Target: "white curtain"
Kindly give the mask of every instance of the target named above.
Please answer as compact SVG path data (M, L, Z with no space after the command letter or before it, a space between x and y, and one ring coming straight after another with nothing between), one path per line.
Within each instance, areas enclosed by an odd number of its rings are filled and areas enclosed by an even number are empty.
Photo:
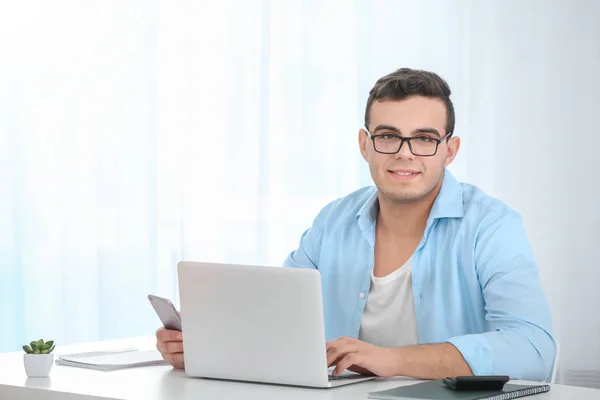
M159 323L145 297L150 292L177 300L176 262L183 259L279 265L326 202L372 182L358 151L356 134L362 123L367 93L377 78L402 66L434 70L447 79L453 90L462 149L450 169L461 179L475 184L522 212L539 262L542 281L548 295L561 348L560 381L594 386L594 373L600 369L600 318L593 305L598 304L599 264L593 247L597 242L599 187L595 165L600 84L599 3L582 1L353 1L207 1L183 0L17 1L0 9L0 216L0 351L14 350L39 336L63 343L152 334Z

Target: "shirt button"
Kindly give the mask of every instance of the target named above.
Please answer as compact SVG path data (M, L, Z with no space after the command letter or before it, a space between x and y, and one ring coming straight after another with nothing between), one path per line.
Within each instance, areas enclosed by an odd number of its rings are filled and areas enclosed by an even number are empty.
M362 300L365 296L365 294L364 293L360 293L359 296Z

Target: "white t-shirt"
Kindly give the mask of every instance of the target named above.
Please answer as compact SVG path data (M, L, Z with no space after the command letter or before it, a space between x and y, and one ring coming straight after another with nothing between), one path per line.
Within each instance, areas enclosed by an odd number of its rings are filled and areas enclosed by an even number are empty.
M359 334L360 340L376 345L389 348L418 344L418 336L412 286L411 258L402 267L386 276L382 277L376 277L371 273L371 285L362 318Z

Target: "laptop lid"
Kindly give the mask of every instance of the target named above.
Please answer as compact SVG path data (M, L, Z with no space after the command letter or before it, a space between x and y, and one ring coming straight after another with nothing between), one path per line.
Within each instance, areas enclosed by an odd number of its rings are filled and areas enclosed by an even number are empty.
M316 270L214 263L180 262L178 266L178 275L183 333L184 359L186 373L192 376L201 377L323 387L328 386L324 323L320 274Z

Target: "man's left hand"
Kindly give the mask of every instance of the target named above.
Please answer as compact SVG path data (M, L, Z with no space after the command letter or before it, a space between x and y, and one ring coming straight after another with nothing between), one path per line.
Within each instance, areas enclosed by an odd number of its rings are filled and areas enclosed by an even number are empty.
M398 349L394 348L385 348L366 343L357 339L345 337L341 337L326 344L328 367L335 365L336 367L333 372L335 376L340 375L345 369L366 375L375 375L386 378L394 376L397 369L398 359Z

